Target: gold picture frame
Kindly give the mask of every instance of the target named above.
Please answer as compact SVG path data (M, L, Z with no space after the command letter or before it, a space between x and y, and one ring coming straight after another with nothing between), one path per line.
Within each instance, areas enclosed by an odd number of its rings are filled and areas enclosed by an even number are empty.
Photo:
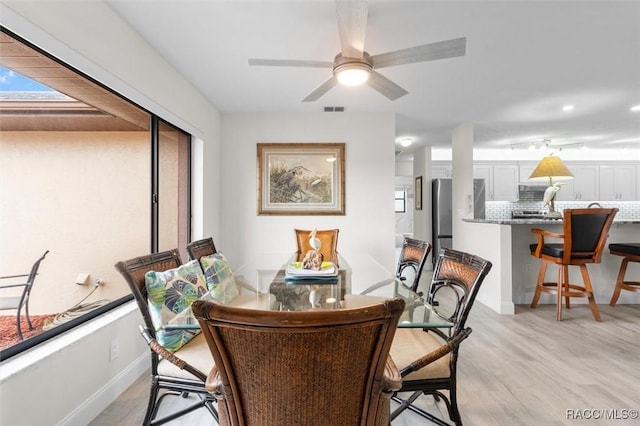
M415 210L422 210L423 206L422 199L422 176L419 176L415 178L415 186L414 190L415 202Z
M257 143L257 207L258 215L345 215L345 143Z

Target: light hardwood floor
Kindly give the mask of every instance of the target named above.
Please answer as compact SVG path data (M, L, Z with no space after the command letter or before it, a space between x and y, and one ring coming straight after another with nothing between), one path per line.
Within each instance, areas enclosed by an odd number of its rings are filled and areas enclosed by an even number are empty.
M481 304L476 302L467 323L473 330L471 336L461 345L458 376L459 405L465 425L527 426L578 425L600 426L640 424L640 420L611 419L568 419L568 410L573 410L577 415L590 416L599 414L581 410L617 410L608 413L622 417L627 409L640 410L640 305L621 305L610 307L604 303L599 305L603 321L599 323L594 320L587 305L575 305L563 313L563 322L555 321L555 305L540 305L535 310L525 306L517 306L516 316L501 316ZM91 423L92 426L115 425L140 425L146 407L148 392L148 378L144 375ZM172 423L174 425L206 425L215 423L208 412L203 409ZM406 410L393 424L401 426L427 424L426 420ZM435 414L447 409L434 404L432 398L424 396L419 399L422 406ZM164 409L170 410L186 402L179 398L167 398Z

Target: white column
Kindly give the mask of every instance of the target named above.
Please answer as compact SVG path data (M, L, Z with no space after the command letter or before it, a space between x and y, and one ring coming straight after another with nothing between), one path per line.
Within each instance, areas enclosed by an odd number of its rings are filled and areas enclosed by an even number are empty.
M453 247L456 248L460 245L462 234L462 229L461 220L464 218L473 218L473 133L474 129L472 123L463 123L454 129L452 135L452 156L453 178L453 201L452 206L453 224L452 228L453 236Z
M431 242L431 147L417 149L414 153L413 169L414 181L415 185L415 178L422 177L422 210L414 210L414 221L413 230L414 238ZM414 202L410 208L415 209L415 197ZM414 197L419 195L414 193Z

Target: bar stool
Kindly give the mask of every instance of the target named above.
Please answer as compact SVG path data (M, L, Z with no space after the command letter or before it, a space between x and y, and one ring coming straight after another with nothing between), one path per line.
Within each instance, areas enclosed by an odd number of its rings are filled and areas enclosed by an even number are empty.
M530 244L531 254L541 260L535 292L530 308L536 308L542 292L556 295L557 311L556 318L559 322L562 318L562 301L564 297L566 309L570 308L570 297L587 297L594 319L601 321L588 271L587 264L601 263L602 254L606 246L606 240L614 217L618 210L617 208L585 208L581 209L563 209L563 233L560 234L541 229L530 229L533 233L537 234L537 244ZM574 284L569 282L569 266L579 266L584 284ZM548 264L555 264L557 268L557 282L544 282ZM561 239L563 243L549 243L545 238Z
M625 281L624 278L626 271L629 262L640 262L640 243L611 243L609 245L610 253L616 255L623 257L619 272L617 277L616 284L612 297L609 303L610 306L615 306L619 297L621 290L626 290L637 293L640 293L640 282L636 281Z

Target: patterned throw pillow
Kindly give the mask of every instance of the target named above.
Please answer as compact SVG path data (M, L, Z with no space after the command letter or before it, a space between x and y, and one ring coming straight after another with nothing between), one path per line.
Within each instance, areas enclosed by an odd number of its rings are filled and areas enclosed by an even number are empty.
M226 258L222 253L219 252L208 256L204 256L200 258L200 263L206 279L207 285L213 299L226 304L239 294L236 283Z
M184 345L200 332L200 328L184 329L177 328L181 325L197 326L198 323L191 310L192 302L206 295L208 289L198 262L194 260L180 266L180 267L162 272L148 271L145 276L145 282L148 294L148 301L151 318L155 328L158 342L169 351L174 352Z

